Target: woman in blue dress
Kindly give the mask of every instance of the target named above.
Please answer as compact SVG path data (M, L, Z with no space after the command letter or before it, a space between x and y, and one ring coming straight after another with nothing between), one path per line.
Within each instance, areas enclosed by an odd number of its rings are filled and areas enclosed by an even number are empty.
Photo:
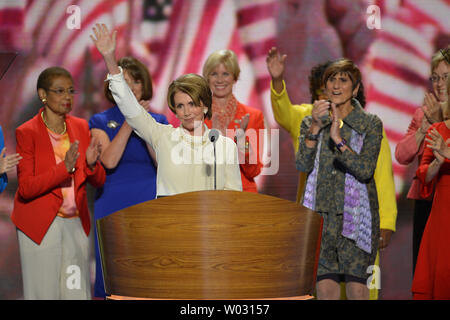
M21 158L17 153L9 155L5 155L6 149L4 145L4 138L2 130L2 128L0 125L0 182L0 193L3 192L7 185L8 181L7 176L7 172L15 168L16 166L19 162Z
M102 147L102 153L100 159L107 172L107 177L103 188L97 189L94 205L94 221L124 208L143 202L154 199L156 195L156 159L154 150L133 131L116 105L109 109L91 117L89 123L91 133L101 141ZM153 94L150 74L145 66L135 58L129 57L124 57L117 63L124 69L124 77L136 98L148 112L150 107L149 101ZM97 237L95 237L96 263L96 273L94 297L105 298L105 292ZM166 117L162 115L149 112L158 123L168 124ZM107 83L105 82L104 92L108 100L115 104Z

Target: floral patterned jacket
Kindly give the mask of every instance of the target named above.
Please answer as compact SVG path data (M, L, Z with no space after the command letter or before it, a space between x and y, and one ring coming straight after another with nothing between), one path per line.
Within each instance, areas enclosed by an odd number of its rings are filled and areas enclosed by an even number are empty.
M377 116L365 112L356 100L352 101L354 108L343 120L344 124L341 130L341 135L347 142L349 147L352 133L352 129L361 134L365 134L362 148L359 154L347 151L341 152L337 149L334 142L330 137L330 123L322 129L322 137L316 192L316 212L333 212L339 214L343 212L344 204L345 180L345 174L349 173L362 183L366 183L374 225L379 226L378 202L375 182L373 178L382 139L382 122ZM308 148L305 143L305 137L312 122L312 116L307 116L303 121L301 125L299 143L299 150L296 155L296 165L298 170L303 171L309 174L313 170L318 144L313 148Z

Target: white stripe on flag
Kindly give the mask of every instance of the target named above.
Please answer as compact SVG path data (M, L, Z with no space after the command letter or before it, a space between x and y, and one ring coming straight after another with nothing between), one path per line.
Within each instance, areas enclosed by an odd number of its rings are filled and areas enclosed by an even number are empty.
M409 44L420 52L424 56L431 56L433 53L432 48L429 44L434 36L434 33L420 32L417 25L410 26L402 22L390 17L383 18L383 31L396 37Z
M420 86L414 85L402 79L374 69L367 73L367 81L379 91L387 95L406 102L413 105L418 105L422 103L424 96L425 92L425 88Z
M251 24L240 28L240 36L241 34L243 44L250 44L260 42L265 40L269 38L275 38L276 34L276 27L275 22L273 18L267 18Z
M430 63L419 57L413 53L407 50L389 42L382 40L380 40L374 43L370 51L371 55L371 58L380 58L387 61L390 61L393 65L398 66L411 71L425 78L428 78L430 74Z
M412 117L412 115L408 113L402 112L392 108L389 106L375 102L376 101L371 101L367 103L366 109L371 113L378 115L383 122L383 126L397 132L402 135L406 133L407 130Z

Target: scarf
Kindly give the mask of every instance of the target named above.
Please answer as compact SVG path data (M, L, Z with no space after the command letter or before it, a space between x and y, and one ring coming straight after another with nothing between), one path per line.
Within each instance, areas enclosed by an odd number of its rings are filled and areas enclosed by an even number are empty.
M372 217L367 188L366 184L359 182L351 173L345 173L345 190L343 214L343 227L342 234L343 236L356 242L357 247L368 253L371 253L372 247L371 234L372 236ZM323 136L321 131L319 138L316 155L314 162L314 167L312 171L308 176L303 199L303 205L308 208L315 211L316 198L317 180L320 162L320 152ZM362 148L365 134L358 134L353 128L349 145L352 150L359 154Z

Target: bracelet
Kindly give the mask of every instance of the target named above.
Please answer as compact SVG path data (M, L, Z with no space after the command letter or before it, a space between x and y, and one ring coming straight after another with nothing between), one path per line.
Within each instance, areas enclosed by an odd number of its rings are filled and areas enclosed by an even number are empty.
M336 146L339 151L341 147L342 148L345 144L346 146L346 140L344 139L342 139L340 143L336 145Z

